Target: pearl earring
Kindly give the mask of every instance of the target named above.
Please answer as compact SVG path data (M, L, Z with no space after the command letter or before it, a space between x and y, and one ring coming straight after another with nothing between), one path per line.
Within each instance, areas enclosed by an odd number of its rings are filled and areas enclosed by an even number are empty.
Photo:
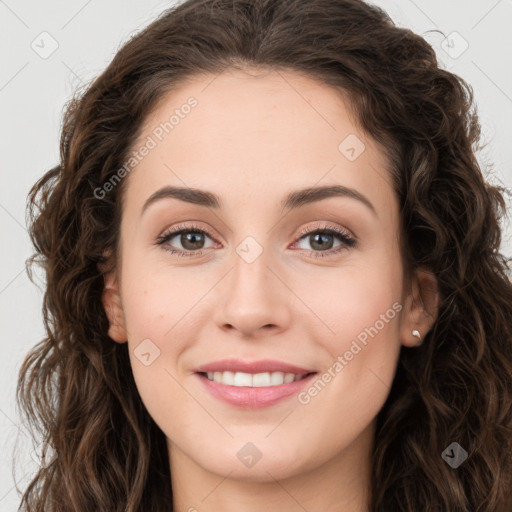
M413 330L412 333L412 335L418 338L419 342L418 341L417 345L421 345L422 342L421 337L421 336L418 330Z

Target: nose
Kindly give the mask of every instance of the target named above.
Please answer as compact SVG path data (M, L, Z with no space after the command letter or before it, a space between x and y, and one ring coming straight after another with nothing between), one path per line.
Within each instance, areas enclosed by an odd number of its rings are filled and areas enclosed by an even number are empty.
M235 331L243 337L256 338L279 333L288 328L291 316L290 307L292 294L287 285L285 277L278 267L269 265L265 251L251 264L238 255L234 257L234 266L219 285L217 291L218 306L215 310L215 321L219 328L225 331Z

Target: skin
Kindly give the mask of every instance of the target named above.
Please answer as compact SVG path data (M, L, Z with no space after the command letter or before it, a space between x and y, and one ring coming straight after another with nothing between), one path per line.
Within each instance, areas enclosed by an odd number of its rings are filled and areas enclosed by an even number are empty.
M104 305L110 320L109 336L118 343L128 342L132 368L138 391L150 415L166 435L176 511L287 511L311 510L365 512L375 420L390 391L401 345L412 347L419 342L411 333L415 328L424 336L435 320L437 301L436 280L427 272L418 269L410 282L405 282L399 247L399 210L383 151L356 126L345 101L336 90L292 71L247 72L228 70L217 76L199 75L166 95L145 122L136 147L192 95L199 103L126 177L119 257L115 271L105 276ZM199 365L230 357L251 361L267 358L281 360L324 374L341 355L347 364L308 404L299 403L297 395L260 410L243 410L218 400L208 393L193 371ZM155 242L169 227L192 223L208 231L200 256L177 257ZM375 213L362 202L350 197L330 197L285 213L279 203L292 190L322 185L341 185L355 189L372 203ZM223 204L219 210L166 197L155 202L141 215L143 204L154 192L166 185L193 187L217 193ZM341 228L357 238L357 244L325 258L313 257L321 252L311 235L300 238L302 227L321 228L325 226ZM350 361L344 355L358 335L385 315L395 302L401 307ZM348 134L355 134L365 145L364 151L352 162L337 147ZM248 235L254 238L264 251L250 264L235 251ZM147 367L135 356L134 349L148 338L161 352ZM237 452L250 441L263 455L253 467L247 467L237 457ZM186 252L177 235L166 245ZM327 240L334 251L344 243L334 236Z

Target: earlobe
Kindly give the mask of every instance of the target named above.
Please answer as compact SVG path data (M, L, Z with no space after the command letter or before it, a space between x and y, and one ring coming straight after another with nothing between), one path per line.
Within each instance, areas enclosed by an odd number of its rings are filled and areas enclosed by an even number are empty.
M104 276L105 281L105 285L102 296L102 302L110 324L108 332L109 337L116 342L123 343L127 341L127 333L125 325L122 306L117 279L114 270Z
M411 347L421 345L426 335L431 328L437 318L439 301L439 292L437 280L433 273L427 270L419 269L415 272L406 297L404 311L402 318L401 333L401 342L404 346Z

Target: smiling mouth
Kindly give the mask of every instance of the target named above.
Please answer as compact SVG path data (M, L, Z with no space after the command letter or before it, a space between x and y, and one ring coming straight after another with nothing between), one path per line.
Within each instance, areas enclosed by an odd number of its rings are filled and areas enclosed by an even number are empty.
M243 372L223 371L224 372L217 371L213 372L199 372L199 375L211 381L226 385L241 387L267 387L278 386L298 381L316 373L314 372L299 374L279 372L248 373Z

